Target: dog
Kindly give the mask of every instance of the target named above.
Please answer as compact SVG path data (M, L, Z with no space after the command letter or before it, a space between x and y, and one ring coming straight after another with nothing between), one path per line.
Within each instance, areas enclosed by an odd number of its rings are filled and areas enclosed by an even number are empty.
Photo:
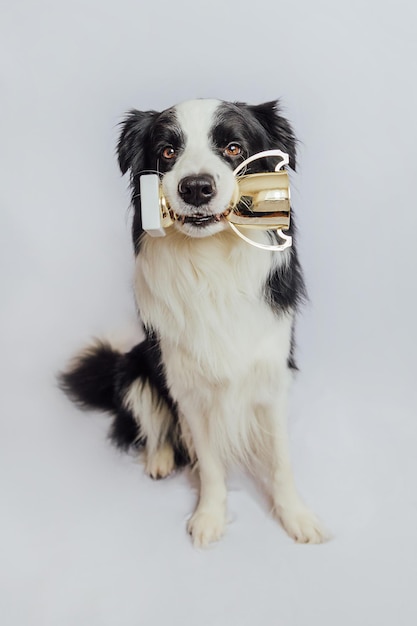
M288 534L299 543L320 543L326 539L326 530L298 496L291 469L286 421L288 393L296 366L294 354L294 326L296 313L306 293L296 247L296 232L293 218L289 231L294 245L283 252L268 252L248 245L232 232L225 217L235 183L233 170L247 157L261 151L277 148L289 154L289 167L296 169L296 139L290 123L282 116L278 100L254 106L211 99L188 100L162 112L131 110L123 120L117 148L121 174L130 173L134 213L132 229L135 258L135 295L146 338L126 352L105 341L95 342L75 358L67 371L61 375L61 386L80 406L108 411L113 417L109 437L118 448L143 447L146 473L153 478L165 478L177 468L189 464L197 468L200 480L199 502L187 525L195 547L203 547L220 539L226 530L226 471L232 464L242 464L268 480L274 513ZM159 174L163 192L178 217L163 237L150 237L142 228L139 176L151 172ZM245 173L272 171L277 160L271 157L252 162ZM255 230L250 235L259 243L276 243L276 232Z

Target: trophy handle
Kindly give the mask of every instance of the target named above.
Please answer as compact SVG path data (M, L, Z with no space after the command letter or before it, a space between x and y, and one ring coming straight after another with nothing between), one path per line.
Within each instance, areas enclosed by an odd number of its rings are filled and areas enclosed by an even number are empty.
M247 237L232 223L228 222L233 231L242 239L246 242L253 246L263 250L272 251L283 251L288 248L292 246L292 237L284 234L282 230L278 229L275 231L279 237L279 238L285 242L281 244L263 244L255 241Z
M234 177L247 165L252 162L261 158L276 156L281 157L281 161L277 165L275 168L275 171L279 171L282 167L289 164L289 155L280 150L269 150L260 152L253 155L245 160L233 171Z
M251 245L260 249L270 251L283 251L292 246L292 237L284 234L281 229L277 229L276 232L279 238L284 243L278 244L265 244L259 243L245 236L233 223L229 221L229 225L236 235ZM289 163L289 155L283 151L276 149L278 150L270 150L259 152L245 160L235 169L233 173L235 177L250 163L261 158L270 157L278 157L282 158L275 168L276 172Z

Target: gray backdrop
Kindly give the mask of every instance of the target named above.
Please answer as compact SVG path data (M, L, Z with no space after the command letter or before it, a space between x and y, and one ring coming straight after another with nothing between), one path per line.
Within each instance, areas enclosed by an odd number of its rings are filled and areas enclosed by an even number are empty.
M1 274L2 385L1 402L2 560L0 602L4 625L104 626L148 624L251 625L408 625L416 620L416 509L415 256L416 204L416 9L413 1L227 2L77 0L64 2L18 0L1 9ZM150 482L133 458L119 455L106 443L107 418L79 413L55 389L54 374L88 337L125 329L134 319L128 182L118 172L115 155L118 122L129 107L161 109L190 97L213 97L257 103L279 97L300 139L299 171L292 177L293 203L300 225L300 248L311 300L299 321L298 357L301 368L292 396L290 437L299 488L335 535L325 546L295 546L268 514L268 503L250 480L238 473L230 477L230 527L222 543L204 553L194 551L185 532L185 520L195 504L196 490L187 472L157 483Z

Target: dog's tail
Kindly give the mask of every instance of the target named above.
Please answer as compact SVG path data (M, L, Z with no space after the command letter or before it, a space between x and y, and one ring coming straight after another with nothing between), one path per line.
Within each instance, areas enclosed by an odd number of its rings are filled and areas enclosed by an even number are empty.
M68 370L60 374L58 378L60 387L73 402L83 409L96 409L111 412L117 410L116 383L117 371L123 355L115 349L108 343L97 341L75 357L69 366Z
M111 413L113 418L109 434L109 440L120 449L127 450L133 445L139 446L145 443L138 421L134 417L131 411L123 405L120 384L120 380L123 376L126 355L117 350L109 342L97 341L85 349L70 362L69 368L58 376L58 382L59 386L73 402L83 409L95 409Z
M180 466L189 462L188 454L183 445L176 404L171 398L166 382L158 339L154 335L149 335L126 353L115 347L109 342L97 341L83 351L71 361L67 370L58 376L59 386L73 402L83 409L96 409L110 413L113 417L109 434L110 441L120 449L128 450L131 446L140 447L148 443L158 445L169 439L174 449L176 466Z

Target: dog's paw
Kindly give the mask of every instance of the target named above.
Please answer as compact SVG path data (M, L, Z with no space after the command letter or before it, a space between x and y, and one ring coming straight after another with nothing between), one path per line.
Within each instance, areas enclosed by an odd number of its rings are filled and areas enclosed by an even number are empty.
M145 471L147 475L154 479L159 479L164 478L171 474L175 468L174 452L173 448L168 444L164 445L151 454L146 452Z
M299 543L304 543L317 544L322 543L330 539L330 535L312 511L303 506L292 509L281 510L279 513L279 518L284 528L290 537Z
M192 536L194 547L199 548L207 547L210 543L218 541L224 534L226 523L225 515L223 511L199 511L197 510L190 519L187 526L188 533Z

